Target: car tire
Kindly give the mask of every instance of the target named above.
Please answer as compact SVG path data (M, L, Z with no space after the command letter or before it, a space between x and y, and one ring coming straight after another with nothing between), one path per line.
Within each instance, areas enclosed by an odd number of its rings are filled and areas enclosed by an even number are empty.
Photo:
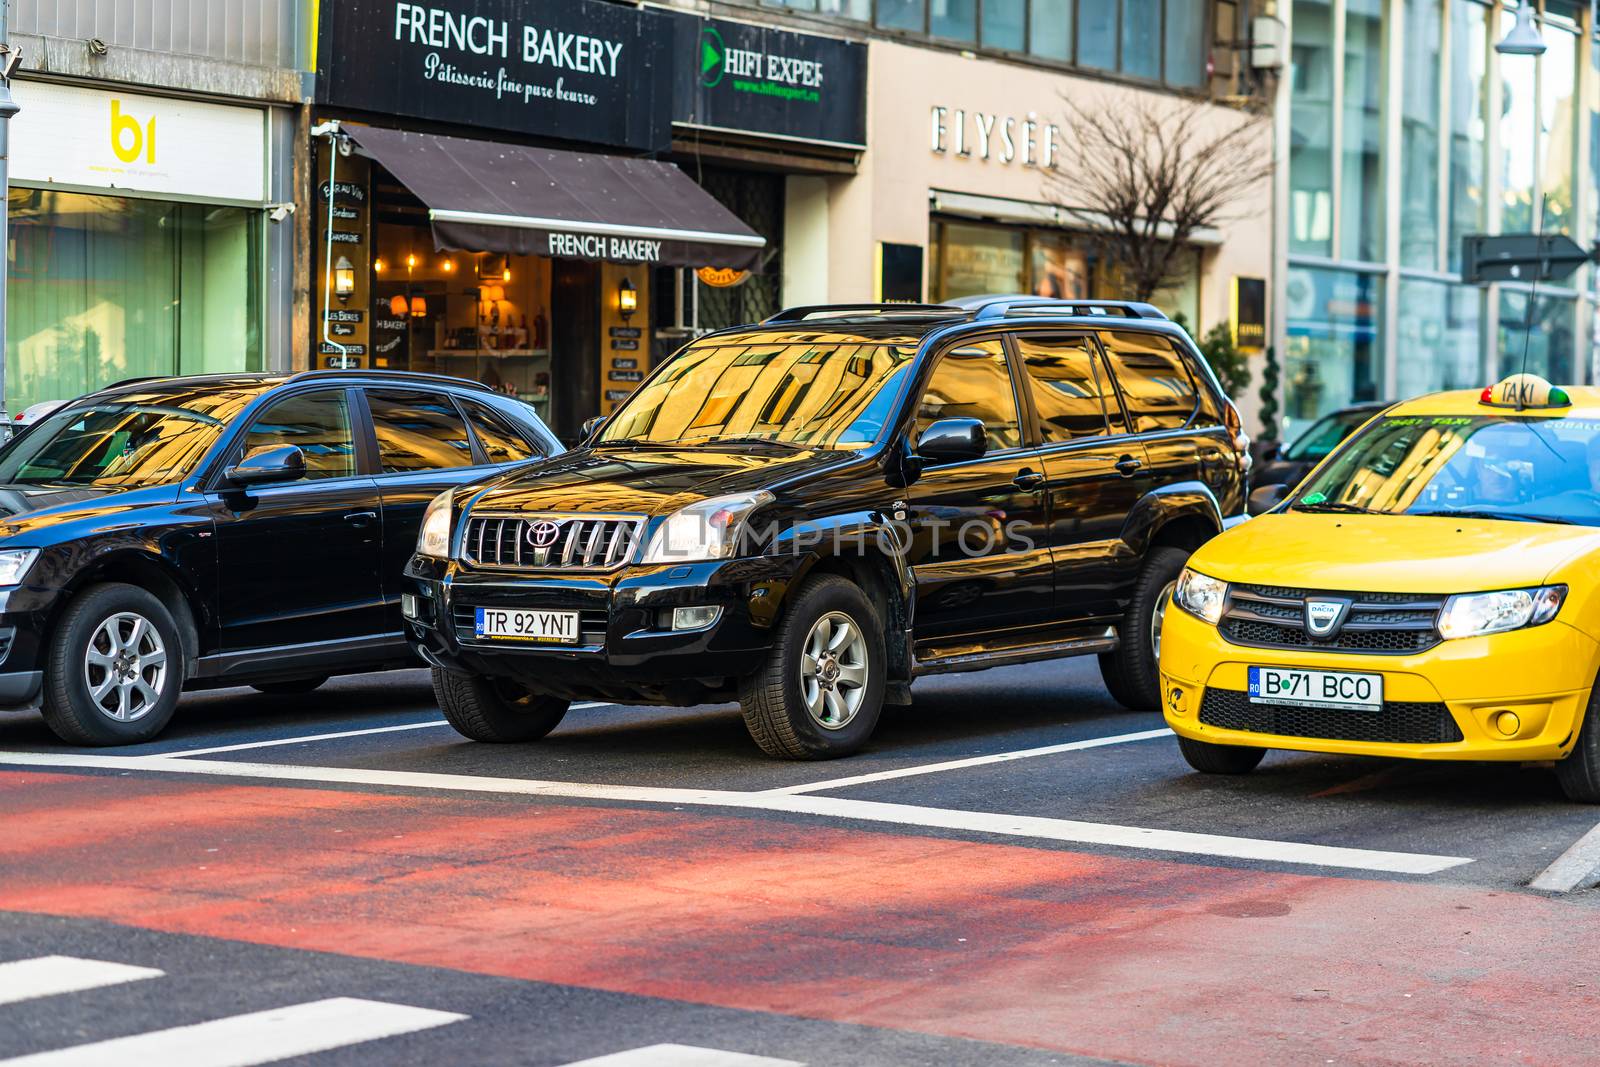
M837 575L817 575L806 580L797 590L777 630L765 665L740 683L740 700L745 724L753 740L767 756L784 759L813 760L836 758L856 752L871 737L881 713L886 681L886 659L879 616L860 587Z
M1257 767L1264 757L1266 750L1258 747L1227 745L1212 743L1179 736L1178 741L1181 753L1192 768L1202 773L1218 775L1241 775L1249 773Z
M436 697L447 720L460 734L474 741L490 743L510 743L537 740L547 735L561 722L569 707L568 700L535 693L507 679L458 674L434 668L432 672L432 682Z
M250 686L261 693L271 695L296 695L309 693L319 688L329 680L329 676L314 677L285 681L257 683Z
M1118 629L1121 640L1117 651L1099 655L1101 673L1108 690L1115 700L1130 710L1149 711L1159 710L1161 700L1158 657L1154 627L1157 610L1164 611L1190 554L1188 550L1170 546L1157 546L1148 552L1122 623Z
M101 746L138 743L153 739L165 728L174 713L185 678L185 662L179 628L165 605L149 591L128 584L107 583L90 586L70 601L47 642L45 674L41 702L45 722L58 737L71 744Z
M1574 747L1570 753L1555 763L1556 776L1562 790L1569 800L1577 803L1592 804L1600 803L1600 680L1592 690L1589 703Z

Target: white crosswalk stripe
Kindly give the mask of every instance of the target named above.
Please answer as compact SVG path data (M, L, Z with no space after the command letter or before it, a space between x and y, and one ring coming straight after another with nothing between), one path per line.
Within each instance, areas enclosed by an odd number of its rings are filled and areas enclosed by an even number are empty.
M460 1014L356 998L332 998L87 1044L0 1061L0 1067L103 1067L108 1064L159 1064L163 1067L247 1067L428 1029L468 1019Z
M103 961L56 955L0 963L0 1005L109 986L163 976L162 970Z
M571 1063L565 1067L806 1067L802 1062L678 1044L659 1044L610 1054Z

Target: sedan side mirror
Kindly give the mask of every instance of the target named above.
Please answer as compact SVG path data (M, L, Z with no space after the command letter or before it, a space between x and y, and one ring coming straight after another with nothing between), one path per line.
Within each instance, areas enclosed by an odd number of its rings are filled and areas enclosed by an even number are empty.
M921 459L934 462L952 462L980 458L987 452L987 433L984 425L979 419L962 417L937 420L920 433L915 454Z
M1264 514L1279 505L1289 494L1291 486L1281 483L1274 483L1257 487L1250 494L1247 506L1248 513L1253 516Z
M245 486L294 481L304 477L306 472L306 462L302 449L293 445L261 446L254 449L236 464L226 469L223 476L234 485Z
M586 444L593 438L596 432L606 420L606 416L594 416L584 421L581 425L581 441Z

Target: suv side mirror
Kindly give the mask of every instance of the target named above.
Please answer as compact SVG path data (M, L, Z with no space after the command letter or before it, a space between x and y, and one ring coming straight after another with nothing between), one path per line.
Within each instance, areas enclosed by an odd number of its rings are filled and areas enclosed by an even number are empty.
M586 443L592 439L596 432L606 420L606 416L594 416L584 421L580 426L581 442Z
M239 486L245 486L297 480L305 476L306 464L302 450L293 444L257 447L224 472L224 477L230 482Z
M1291 487L1286 484L1274 483L1257 487L1251 493L1248 500L1247 511L1252 516L1263 514L1280 504L1288 495Z
M937 420L919 435L916 453L920 459L939 462L952 462L982 457L987 452L987 434L983 423L979 419L962 417Z

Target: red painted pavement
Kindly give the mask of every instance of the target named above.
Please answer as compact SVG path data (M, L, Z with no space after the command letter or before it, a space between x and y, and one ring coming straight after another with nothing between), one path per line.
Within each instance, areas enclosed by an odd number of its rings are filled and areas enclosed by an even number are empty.
M137 926L691 1001L1026 1045L1149 1063L1583 1063L1600 1056L1600 926L1593 911L1545 898L1464 887L1259 872L785 822L757 816L360 792L142 778L0 773L0 908L111 920Z

